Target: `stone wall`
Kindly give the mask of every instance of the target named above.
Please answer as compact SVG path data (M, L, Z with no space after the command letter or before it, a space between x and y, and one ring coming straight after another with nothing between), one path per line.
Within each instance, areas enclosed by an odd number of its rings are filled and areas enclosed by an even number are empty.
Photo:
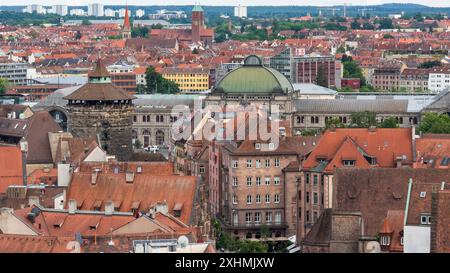
M101 147L106 150L108 154L113 155L120 161L128 161L132 155L132 127L133 105L110 105L94 106L72 105L68 106L69 116L68 129L75 137L79 137L100 139Z

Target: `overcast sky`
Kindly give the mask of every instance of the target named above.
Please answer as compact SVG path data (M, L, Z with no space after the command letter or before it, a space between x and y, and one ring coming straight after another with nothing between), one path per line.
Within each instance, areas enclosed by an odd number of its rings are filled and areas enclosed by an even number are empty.
M337 5L345 3L350 3L354 5L371 5L387 3L414 3L437 7L450 7L450 1L446 0L441 1L433 0L279 0L275 1L271 0L229 0L225 1L221 0L205 0L201 1L195 0L21 0L17 1L5 0L0 0L0 5L17 5L36 4L49 5L56 4L79 5L86 5L92 3L101 3L109 5L123 5L127 3L130 5L191 5L194 3L198 2L203 5L236 5L238 4L250 6L261 5L301 5L324 6Z

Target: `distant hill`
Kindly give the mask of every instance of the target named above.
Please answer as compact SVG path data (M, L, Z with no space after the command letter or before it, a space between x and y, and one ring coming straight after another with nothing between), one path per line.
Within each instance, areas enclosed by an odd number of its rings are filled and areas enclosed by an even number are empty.
M438 14L440 13L450 15L450 7L437 8L418 4L398 3L389 3L391 4L371 5L367 6L361 5L352 5L346 7L348 16L354 16L362 13L358 9L366 8L371 9L365 12L374 15L386 15L394 13L399 13L403 11L406 15L413 15L418 13L427 14ZM299 16L308 14L317 15L320 9L324 16L330 16L332 11L325 7L311 6L248 6L248 13L249 17L254 17L258 18L265 17L278 17L282 18ZM158 6L150 5L148 6L129 6L129 9L134 13L136 9L141 9L145 10L146 14L153 13L160 9L177 10L185 11L189 15L193 6L181 5L176 5ZM217 16L223 14L233 15L234 10L233 6L205 6L203 8L208 16ZM13 11L20 12L25 6L0 6L0 10L5 11ZM105 5L105 8L119 9L126 7L122 5ZM342 16L343 10L343 5L335 5L334 7L341 9L335 13ZM74 6L69 8L83 8L87 10L86 6Z

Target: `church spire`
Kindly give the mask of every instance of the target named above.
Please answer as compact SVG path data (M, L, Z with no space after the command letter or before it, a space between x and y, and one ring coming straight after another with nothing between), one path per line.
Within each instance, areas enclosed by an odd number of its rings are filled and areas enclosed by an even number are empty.
M130 39L131 37L131 27L128 10L128 6L126 6L124 22L122 30L122 38L125 39Z

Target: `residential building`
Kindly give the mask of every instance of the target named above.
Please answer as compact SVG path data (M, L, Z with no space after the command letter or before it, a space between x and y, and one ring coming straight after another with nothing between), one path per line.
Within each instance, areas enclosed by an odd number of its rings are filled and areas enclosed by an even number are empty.
M326 208L332 208L334 193L333 194L334 175L337 169L342 168L392 168L412 165L413 155L412 141L413 133L412 129L338 129L327 130L318 143L316 148L312 151L304 161L297 178L301 195L298 199L301 207L301 213L299 212L301 224L299 234L301 239L317 220L322 210Z
M186 92L192 92L210 90L209 77L209 69L201 68L184 68L172 67L162 68L161 73L164 78L172 81L176 83L179 87L181 91Z
M400 90L402 90L410 92L424 92L428 91L429 71L429 69L422 69L418 68L414 69L406 68L401 72L400 79Z
M336 73L337 64L334 56L301 56L294 58L294 63L291 80L294 83L313 83L317 84L318 76L321 72L326 82L326 87L336 87L338 78L339 74Z
M42 5L32 4L32 5L25 6L27 7L22 12L29 13L46 14L46 10Z
M27 85L27 84L29 77L31 66L27 63L11 62L13 61L2 60L0 63L0 78L4 78L8 80L12 85L16 85L20 86L23 85Z
M407 208L407 201L408 197L420 199L420 188L424 186L428 189L421 202L431 203L429 190L431 184L440 185L448 179L449 170L436 170L401 168L383 168L359 169L341 168L336 170L335 178L333 186L333 206L331 210L325 209L319 218L301 243L303 252L343 252L347 253L386 252L396 252L407 251L409 242L426 245L429 240L429 234L422 234L416 233L414 237L407 237L412 235L404 224L405 219L402 215L414 214L420 220L420 211L427 210L428 204L424 208L422 203L414 202ZM412 194L410 184L418 186L419 192ZM336 220L331 217L335 214L339 215L342 220Z
M52 8L52 13L57 14L61 16L66 16L68 13L68 6L66 5L53 5Z
M239 5L234 7L234 16L237 17L242 18L247 17L247 8L248 7Z
M88 5L88 16L103 17L104 15L104 5L102 4L97 3L93 3Z
M449 210L450 198L450 192L447 188L446 190L438 190L432 193L431 219L430 242L430 253L450 253L449 241L447 239L448 234L449 218L448 216L450 212Z
M145 11L141 9L137 9L139 10L136 10L136 17L140 18L144 17L145 13Z
M431 70L430 69L429 76L428 85L428 89L432 92L438 93L446 89L450 88L450 68L444 67L442 68L435 68Z
M35 112L29 117L25 119L25 115L21 115L18 117L11 116L6 118L0 117L0 143L12 145L24 145L23 147L26 151L24 154L26 161L27 173L29 173L36 169L41 169L47 167L52 167L53 161L48 137L48 133L51 132L55 133L63 130L55 121L48 112L44 111L39 112Z
M382 65L382 66L375 68L372 77L372 86L377 89L383 91L398 91L400 87L401 75L403 69L399 66L395 65Z

